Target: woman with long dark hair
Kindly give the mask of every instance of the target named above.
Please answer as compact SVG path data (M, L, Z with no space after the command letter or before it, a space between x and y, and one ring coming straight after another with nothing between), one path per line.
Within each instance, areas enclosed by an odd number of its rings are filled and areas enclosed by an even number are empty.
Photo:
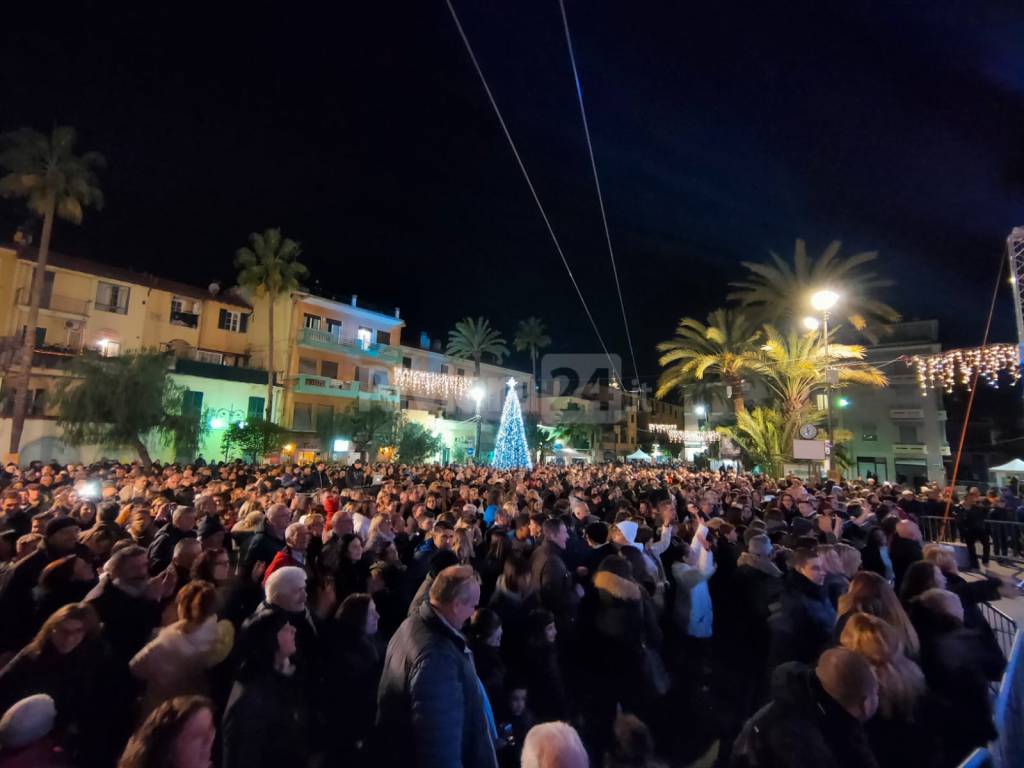
M215 722L211 704L207 699L196 696L175 698L165 702L152 712L131 738L118 764L118 768L209 768L212 748L216 733Z

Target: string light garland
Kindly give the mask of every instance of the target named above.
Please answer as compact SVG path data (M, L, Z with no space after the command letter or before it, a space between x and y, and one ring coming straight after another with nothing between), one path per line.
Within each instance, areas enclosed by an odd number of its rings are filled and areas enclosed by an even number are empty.
M507 393L496 439L492 465L498 469L532 469L515 379L511 377L507 384Z
M653 432L666 435L670 443L699 443L705 445L719 441L719 437L718 433L712 430L681 430L674 424L653 423L648 425L648 429Z
M1020 353L1016 344L1002 343L976 348L950 350L933 355L916 355L904 361L914 368L922 395L927 395L929 389L940 388L950 394L955 386L963 384L970 392L972 379L975 373L991 387L999 388L999 373L1007 373L1013 385L1020 380Z
M416 393L437 398L463 398L469 396L469 391L476 382L476 379L464 376L408 369L396 366L394 374L394 382L401 390L410 390Z

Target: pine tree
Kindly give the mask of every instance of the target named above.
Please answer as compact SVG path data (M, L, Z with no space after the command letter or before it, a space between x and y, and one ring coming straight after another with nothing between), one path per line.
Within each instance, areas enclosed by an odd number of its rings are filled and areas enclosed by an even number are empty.
M514 378L509 379L508 390L500 422L494 450L493 466L498 469L533 469L526 440L524 424Z

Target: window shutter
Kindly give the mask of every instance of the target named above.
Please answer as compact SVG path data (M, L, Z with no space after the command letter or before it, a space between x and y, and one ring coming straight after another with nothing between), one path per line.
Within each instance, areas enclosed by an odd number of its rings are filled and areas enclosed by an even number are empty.
M239 333L246 333L248 324L249 314L247 313L241 313L239 321Z
M222 308L219 310L218 325L218 329L229 329L230 325L230 319L228 311Z

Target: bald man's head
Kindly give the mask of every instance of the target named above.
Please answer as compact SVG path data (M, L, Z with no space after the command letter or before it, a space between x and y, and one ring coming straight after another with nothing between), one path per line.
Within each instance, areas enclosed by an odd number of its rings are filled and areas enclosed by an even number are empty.
M859 654L841 647L828 649L820 656L815 670L815 674L825 692L852 716L862 722L869 720L878 708L878 684L875 674L867 660Z

